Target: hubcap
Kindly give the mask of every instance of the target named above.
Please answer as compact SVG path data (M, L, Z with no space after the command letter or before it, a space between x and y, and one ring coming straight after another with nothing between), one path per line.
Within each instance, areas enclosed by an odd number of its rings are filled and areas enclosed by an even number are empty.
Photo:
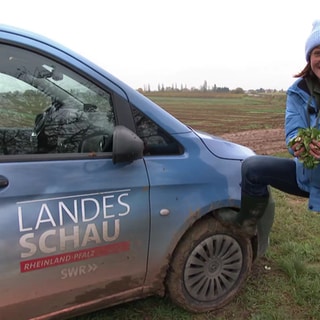
M205 302L218 299L229 292L237 281L241 272L243 261L243 257L241 248L238 242L232 237L227 235L217 234L206 239L196 246L187 260L184 275L184 281L186 289L191 296L196 300Z

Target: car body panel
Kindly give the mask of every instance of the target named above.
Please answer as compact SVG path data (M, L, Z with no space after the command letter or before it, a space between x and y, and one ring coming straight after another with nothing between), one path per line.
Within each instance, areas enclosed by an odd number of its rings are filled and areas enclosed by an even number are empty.
M0 170L5 173L9 183L8 187L1 190L0 197L2 213L0 228L2 253L0 257L0 265L2 296L0 307L12 304L18 309L21 302L47 296L46 304L50 310L50 304L57 304L51 299L51 294L59 294L65 305L71 305L76 301L76 297L85 294L90 286L103 286L106 292L119 293L125 284L126 289L133 289L142 286L146 272L149 232L149 189L144 162L140 160L126 165L122 164L114 165L111 159L95 160L81 161L39 162L0 164ZM122 285L113 283L115 278L124 279ZM74 288L74 296L70 295L69 289Z
M240 171L241 162L234 163L229 168L225 161L214 158L212 154L206 149L202 148L198 145L191 146L191 141L197 141L192 134L184 134L184 138L179 137L186 147L186 152L181 156L177 156L177 159L171 157L166 159L154 157L149 157L146 161L146 165L149 173L151 186L150 190L151 210L151 230L150 247L147 283L157 281L160 274L164 272L161 261L169 260L170 256L178 241L193 223L209 212L222 207L239 207L240 203L239 197ZM216 181L219 181L219 188L216 188ZM166 237L162 237L164 229L166 233ZM161 239L161 246L156 239ZM183 184L178 184L177 181L183 181ZM179 167L175 166L178 159ZM214 160L215 167L211 167ZM161 211L165 211L165 214L161 215ZM230 174L226 174L228 170Z
M249 156L255 155L253 151L247 147L228 141L216 136L211 135L203 132L196 131L196 133L203 142L208 148L216 157L223 158L238 160L243 160L244 155Z

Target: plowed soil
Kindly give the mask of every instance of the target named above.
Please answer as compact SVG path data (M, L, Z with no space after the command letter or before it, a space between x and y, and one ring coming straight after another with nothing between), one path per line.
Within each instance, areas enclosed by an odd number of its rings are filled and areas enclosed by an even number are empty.
M243 131L239 132L222 134L221 137L227 140L246 146L250 148L258 154L266 155L270 155L287 151L285 143L285 134L283 129L276 128L276 129L253 130L249 131Z

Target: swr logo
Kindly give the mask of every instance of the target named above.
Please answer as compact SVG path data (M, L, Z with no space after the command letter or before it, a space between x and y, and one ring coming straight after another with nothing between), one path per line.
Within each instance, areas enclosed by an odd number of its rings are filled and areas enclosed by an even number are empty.
M65 268L61 270L61 278L62 280L68 278L82 276L96 271L98 267L96 264L86 264L88 265L83 265L72 267Z

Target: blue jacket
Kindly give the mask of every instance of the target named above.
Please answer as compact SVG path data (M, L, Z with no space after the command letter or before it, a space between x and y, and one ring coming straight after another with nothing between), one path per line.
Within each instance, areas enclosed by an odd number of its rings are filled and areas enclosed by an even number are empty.
M317 110L316 103L313 98L310 102L311 112L308 112L308 103L310 96L308 88L307 90L306 82L300 78L298 78L287 91L287 96L285 120L285 125L286 143L288 144L290 140L296 136L299 128L305 128L310 126L312 127L316 125ZM310 193L309 200L309 209L311 210L320 212L320 165L313 169L306 169L300 161L295 157L297 182L300 188L305 191ZM289 148L289 152L293 154L292 148Z

